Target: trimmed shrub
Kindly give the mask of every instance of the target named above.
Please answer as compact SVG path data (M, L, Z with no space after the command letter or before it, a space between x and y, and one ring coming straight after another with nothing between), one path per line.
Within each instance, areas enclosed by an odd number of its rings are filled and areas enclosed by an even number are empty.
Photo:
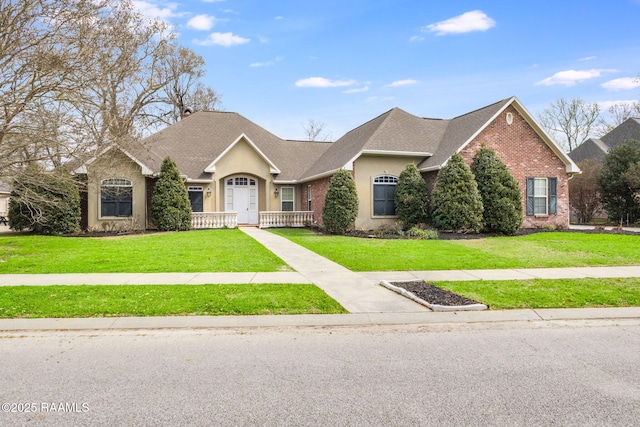
M162 163L160 175L155 185L151 202L151 209L152 219L157 228L162 231L185 231L191 228L192 215L190 203L187 190L180 175L179 171L174 161L167 157Z
M640 162L640 141L631 140L630 141L612 148L604 158L599 177L602 204L607 212L610 220L615 222L626 221L628 214L630 222L634 222L640 218L640 204L636 196L637 196L640 189L631 185L629 171L633 169L634 165Z
M449 160L445 167L440 170L437 176L432 194L432 224L437 230L470 231L478 232L482 227L483 206L474 176L467 164L459 153L455 153Z
M515 234L522 224L523 220L521 192L517 182L508 170L506 166L497 156L493 150L483 147L475 155L471 166L471 170L475 177L483 206L483 225L485 231L502 233L509 235Z
M64 234L78 231L81 216L80 207L80 198L78 188L70 174L63 170L48 172L34 166L26 169L22 174L15 178L10 198L8 213L9 226L13 229L18 231L27 230L42 234Z
M325 199L322 215L324 226L328 232L336 234L345 234L354 223L358 212L358 198L354 179L348 171L341 169L332 177Z
M425 182L415 164L411 163L402 171L399 177L395 193L395 200L396 214L399 220L403 225L404 229L409 229L414 226L421 223L426 223L428 218L428 190Z

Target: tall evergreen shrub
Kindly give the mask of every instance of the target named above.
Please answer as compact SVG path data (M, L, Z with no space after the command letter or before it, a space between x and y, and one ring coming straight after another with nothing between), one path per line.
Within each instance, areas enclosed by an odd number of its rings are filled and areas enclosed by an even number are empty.
M428 189L426 184L415 164L409 163L400 175L396 186L395 199L396 214L403 227L407 230L416 225L422 223L426 223L428 218Z
M478 232L482 227L483 206L474 176L467 164L459 153L455 153L448 162L439 172L436 178L431 200L433 226L439 230L470 231Z
M610 220L615 222L626 221L628 215L629 220L633 222L640 219L640 204L639 200L640 188L636 187L629 173L640 160L640 141L630 140L611 149L604 158L599 177L602 204L607 212Z
M341 169L332 177L325 199L322 215L323 222L326 230L331 233L338 234L344 234L354 223L357 216L359 205L355 182L352 176L348 171Z
M471 168L476 180L484 209L483 214L483 224L485 231L501 233L509 235L515 234L522 224L523 220L521 192L517 182L508 170L506 166L497 156L493 150L483 147L474 156Z
M179 171L174 161L168 157L163 160L160 174L154 188L151 203L151 209L152 219L157 228L162 231L185 231L191 228L192 215L190 203L187 190L180 175Z

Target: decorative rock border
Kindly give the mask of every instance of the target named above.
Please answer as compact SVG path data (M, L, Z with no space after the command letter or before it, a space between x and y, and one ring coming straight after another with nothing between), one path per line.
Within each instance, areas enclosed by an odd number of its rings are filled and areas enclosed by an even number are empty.
M410 299L418 303L427 307L435 312L471 311L479 311L488 309L486 305L478 303L477 304L473 304L457 306L446 306L430 303L417 296L413 293L403 288L394 285L386 280L382 280L379 284ZM424 282L420 279L415 280L405 280L408 281Z

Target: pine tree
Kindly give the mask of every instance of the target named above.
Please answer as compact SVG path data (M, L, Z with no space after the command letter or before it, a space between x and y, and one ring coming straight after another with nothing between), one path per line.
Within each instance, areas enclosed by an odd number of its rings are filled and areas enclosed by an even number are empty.
M432 223L438 230L469 231L478 232L482 227L483 206L474 176L462 157L459 153L455 153L438 173L432 194Z
M358 211L358 198L354 179L348 171L341 169L332 178L325 199L322 215L323 222L326 230L331 233L338 234L344 234L354 224Z
M483 147L474 156L471 168L476 180L484 209L483 214L483 221L484 229L489 232L495 232L512 235L519 229L523 222L521 191L515 179L508 170L506 166L497 156L493 150Z
M160 175L155 185L151 202L151 211L152 219L157 228L162 231L183 231L191 229L191 208L187 191L175 162L168 157L162 163Z
M399 177L395 193L395 200L396 214L406 230L418 224L427 222L428 214L428 190L425 182L415 164L411 163L403 170Z

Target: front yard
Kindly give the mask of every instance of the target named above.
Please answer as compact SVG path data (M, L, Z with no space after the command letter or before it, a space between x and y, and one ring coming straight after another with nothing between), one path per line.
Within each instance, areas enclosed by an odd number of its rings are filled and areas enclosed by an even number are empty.
M325 235L304 229L270 229L274 233L280 235L354 271L377 271L487 269L570 267L640 264L640 236L605 234L591 234L568 232L543 232L525 236L509 237L493 237L464 240L414 240L372 239Z
M107 237L68 237L9 234L0 235L0 273L147 273L170 272L270 272L291 270L284 262L253 239L237 229L221 229L217 230L196 230L187 232L161 233Z

